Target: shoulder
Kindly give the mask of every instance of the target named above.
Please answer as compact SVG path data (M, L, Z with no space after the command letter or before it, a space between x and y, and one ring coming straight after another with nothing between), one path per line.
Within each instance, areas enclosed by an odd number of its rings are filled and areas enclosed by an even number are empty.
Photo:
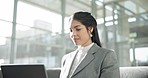
M96 44L94 44L91 49L95 50L97 52L105 54L112 53L114 53L114 51L110 49L100 47Z
M118 64L117 57L117 56L116 52L110 49L102 48L101 47L98 51L101 53L103 64L101 65L105 66L109 67L107 66L112 66L113 65ZM118 66L119 65L117 65L117 66Z
M116 54L114 50L103 48L99 48L98 51L99 53L100 51L101 55L104 55L104 58L108 58L111 59L116 58Z
M113 50L105 48L99 47L99 46L95 44L92 46L92 50L90 51L95 51L93 53L95 57L99 57L98 58L103 60L107 59L111 59L109 60L113 59L117 59L117 55L116 54Z
M98 50L106 55L104 56L111 55L113 54L114 56L115 52L113 50L104 48L101 48Z

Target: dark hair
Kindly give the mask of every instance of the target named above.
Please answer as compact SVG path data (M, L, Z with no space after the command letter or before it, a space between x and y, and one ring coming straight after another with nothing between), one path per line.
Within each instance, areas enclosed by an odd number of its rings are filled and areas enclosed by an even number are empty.
M92 42L95 42L98 46L102 47L101 44L98 33L97 28L97 23L95 19L91 14L92 13L86 12L80 12L82 11L74 13L73 18L71 18L80 22L84 25L85 25L86 29L88 29L88 27L93 27L93 31L92 34L93 36L91 38Z

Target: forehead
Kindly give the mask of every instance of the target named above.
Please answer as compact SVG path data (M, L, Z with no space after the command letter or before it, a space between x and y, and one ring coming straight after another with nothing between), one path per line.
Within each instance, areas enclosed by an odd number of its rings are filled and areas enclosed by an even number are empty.
M70 23L70 28L74 28L81 27L85 27L82 23L76 20L72 20Z

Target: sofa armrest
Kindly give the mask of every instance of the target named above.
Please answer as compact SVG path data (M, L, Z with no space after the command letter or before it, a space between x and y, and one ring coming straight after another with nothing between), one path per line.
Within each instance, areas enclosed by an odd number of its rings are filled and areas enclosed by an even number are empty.
M0 68L0 78L3 78L2 73Z
M47 76L50 78L59 78L60 74L60 68L54 68L52 69L47 69Z

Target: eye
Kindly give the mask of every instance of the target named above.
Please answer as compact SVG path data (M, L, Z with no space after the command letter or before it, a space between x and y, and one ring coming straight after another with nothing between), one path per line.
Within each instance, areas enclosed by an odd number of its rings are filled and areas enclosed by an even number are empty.
M76 29L76 31L80 31L82 29Z

